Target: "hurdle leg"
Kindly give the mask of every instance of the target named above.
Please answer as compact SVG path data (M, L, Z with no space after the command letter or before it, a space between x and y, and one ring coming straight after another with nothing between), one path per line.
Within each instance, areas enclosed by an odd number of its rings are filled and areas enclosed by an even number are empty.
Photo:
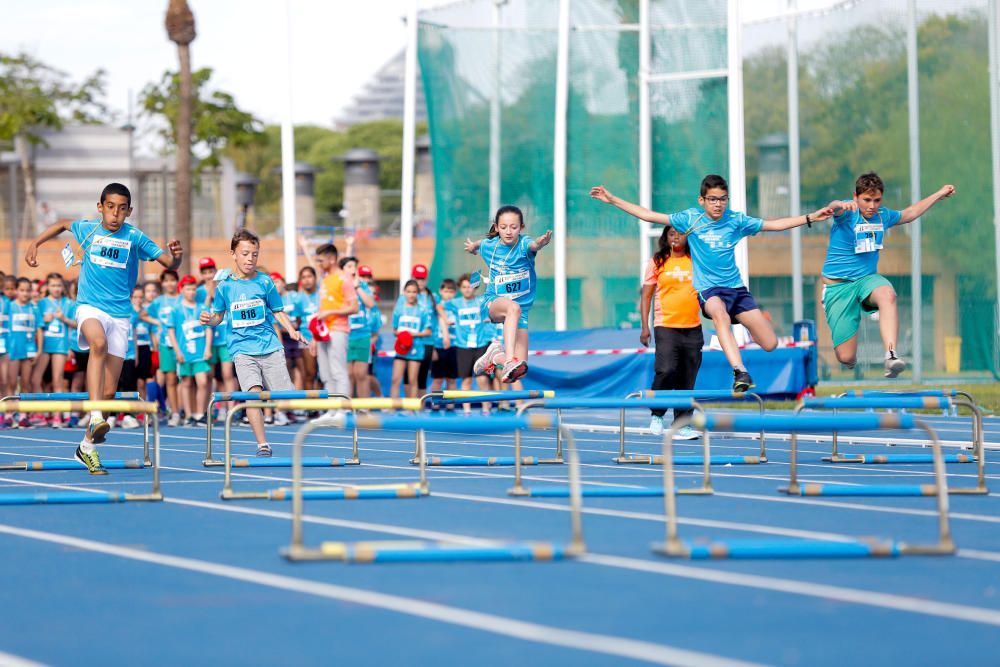
M514 486L508 490L508 495L521 496L525 496L529 495L529 491L523 486L522 479L521 452L521 430L515 430L514 436L515 448L514 446L515 472Z
M760 441L760 463L767 463L765 440L765 430L762 428L759 435ZM765 407L764 402L761 396L755 393L750 393L749 395L754 397L759 404L759 413L762 418L765 414Z
M944 555L954 553L956 549L951 533L948 515L948 492L946 472L940 441L936 432L930 425L922 420L915 420L915 426L927 432L931 439L934 465L938 515L939 541L937 545L902 545L903 553L926 555Z
M971 401L956 399L954 405L968 408L972 414L973 454L977 461L977 481L975 487L961 487L949 489L951 494L985 494L989 492L985 479L985 439L984 435L982 411Z
M665 433L662 447L663 467L664 500L666 520L666 539L664 543L656 547L656 551L669 555L684 555L684 549L678 535L678 528L677 507L675 489L675 479L673 461L673 437L677 430L690 423L690 418L684 418L674 423ZM703 431L703 437L707 433Z
M205 457L203 461L203 466L216 466L221 463L212 459L212 434L214 423L214 418L213 416L215 403L214 395L209 398L207 413L206 446Z
M582 515L582 486L579 454L571 431L560 424L556 427L562 432L568 448L570 498L571 516L571 540L567 550L567 555L578 556L587 552L583 536Z
M232 406L226 417L224 433L225 450L223 463L224 469L224 486L220 496L223 500L246 499L268 499L268 492L234 492L232 488L232 424L236 416L247 409L247 403ZM255 404L255 407L261 407L262 404Z

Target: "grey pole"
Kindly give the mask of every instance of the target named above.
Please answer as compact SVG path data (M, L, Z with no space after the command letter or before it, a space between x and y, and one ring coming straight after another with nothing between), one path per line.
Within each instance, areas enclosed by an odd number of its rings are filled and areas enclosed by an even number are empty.
M920 178L921 174L919 130L919 93L918 84L916 0L908 0L907 58L910 177L910 198L913 203L920 199ZM913 382L918 383L922 382L922 276L921 221L919 218L911 223L911 253L912 353Z
M989 74L989 93L991 117L991 135L993 211L996 264L997 314L996 331L1000 331L1000 42L997 35L1000 30L1000 5L997 0L990 0L988 12ZM994 362L995 366L998 351L994 349ZM997 339L994 334L994 347Z
M797 33L796 0L787 0L788 19L787 60L787 85L789 161L790 216L798 216L801 211L800 137L799 117ZM802 252L801 228L797 227L791 230L791 249L793 292L793 320L797 321L803 319L804 314L803 295Z
M15 161L11 161L8 166L9 188L9 196L11 240L12 255L11 274L17 276L18 264L18 219L17 215L18 211L17 192L17 165Z
M495 79L491 98L490 113L489 181L489 211L491 216L499 208L501 195L501 101L502 87L501 40L502 6L508 0L493 0L493 67Z

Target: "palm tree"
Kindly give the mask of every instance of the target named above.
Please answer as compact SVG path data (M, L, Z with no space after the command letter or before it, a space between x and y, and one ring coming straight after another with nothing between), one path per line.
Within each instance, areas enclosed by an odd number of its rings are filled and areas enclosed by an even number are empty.
M169 0L165 21L168 38L177 45L179 60L179 82L180 98L177 116L176 139L177 154L176 159L176 235L186 252L186 257L191 257L191 200L192 184L191 161L192 105L192 78L189 46L196 36L194 16L186 0Z

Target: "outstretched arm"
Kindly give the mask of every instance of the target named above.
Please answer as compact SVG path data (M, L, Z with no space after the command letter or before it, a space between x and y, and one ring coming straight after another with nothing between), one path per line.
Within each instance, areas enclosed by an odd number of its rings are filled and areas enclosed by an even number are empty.
M25 255L25 261L31 267L38 267L37 256L38 247L44 243L56 237L64 231L70 231L71 222L59 221L49 226L34 240L29 245Z
M529 245L529 249L532 253L536 253L550 243L552 236L552 231L548 230L546 233L533 240Z
M472 241L471 239L467 238L464 243L464 247L465 251L471 254L476 255L483 240Z
M183 256L183 250L180 241L175 239L170 241L167 246L167 252L163 253L155 260L167 269L176 270L181 264Z
M937 202L954 194L956 188L952 185L945 185L933 194L920 201L909 206L901 211L901 218L899 224L907 224L918 218L925 213Z
M832 204L805 215L767 220L765 220L761 231L783 231L818 221L824 221L833 216L834 211Z
M615 196L603 186L596 186L591 189L590 196L595 199L615 206L632 216L648 222L664 225L670 224L670 220L669 215L657 212L627 201Z

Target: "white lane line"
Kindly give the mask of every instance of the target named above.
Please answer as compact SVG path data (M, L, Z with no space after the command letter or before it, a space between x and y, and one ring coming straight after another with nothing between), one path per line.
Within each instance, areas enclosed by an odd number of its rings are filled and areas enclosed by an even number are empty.
M507 617L385 593L297 578L197 559L174 556L64 535L0 524L0 532L10 535L167 567L271 588L360 605L532 642L644 661L656 664L689 667L745 667L756 664L701 652L682 649L667 645L567 629L518 620Z
M42 663L36 662L25 658L0 651L0 664L4 667L47 667Z

